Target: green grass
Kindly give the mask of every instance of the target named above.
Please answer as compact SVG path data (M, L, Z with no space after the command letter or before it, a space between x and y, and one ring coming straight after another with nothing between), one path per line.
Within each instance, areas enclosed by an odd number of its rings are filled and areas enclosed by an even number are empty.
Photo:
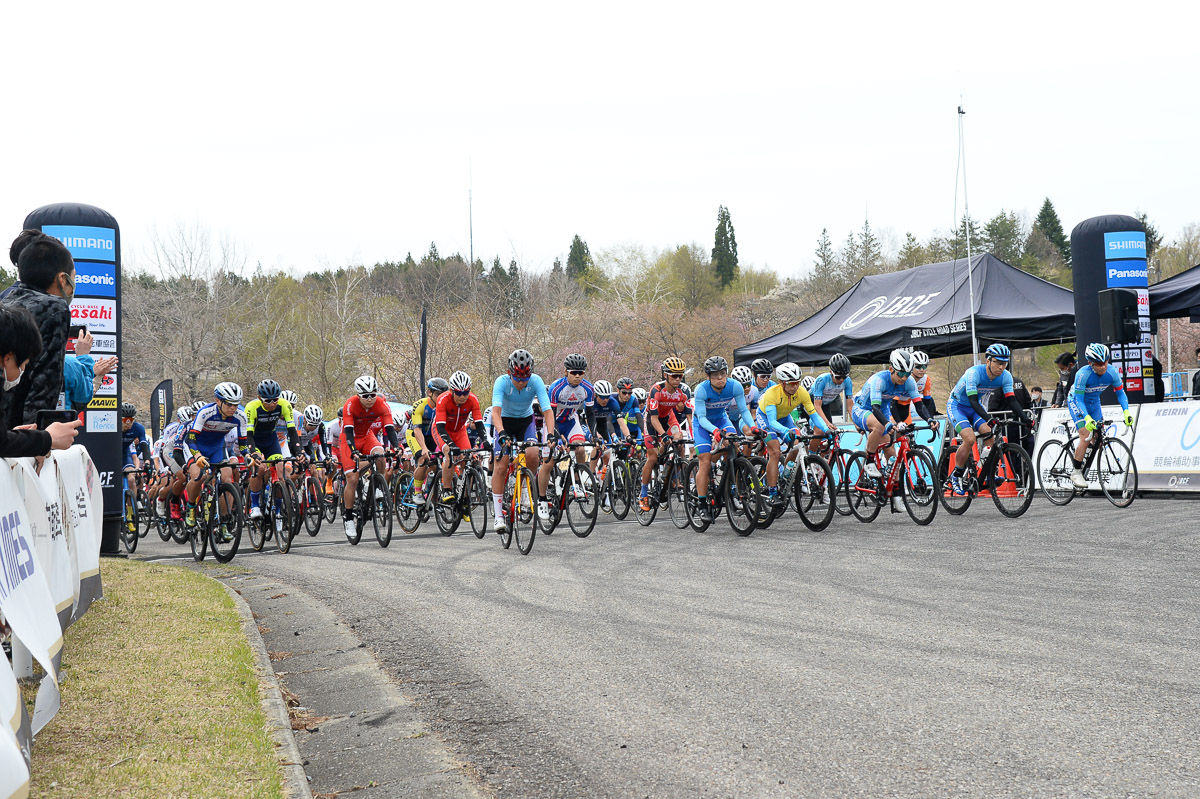
M96 604L66 633L62 709L36 739L32 753L32 797L282 797L279 757L265 726L254 659L233 601L217 583L187 569L105 559L101 567L106 598Z

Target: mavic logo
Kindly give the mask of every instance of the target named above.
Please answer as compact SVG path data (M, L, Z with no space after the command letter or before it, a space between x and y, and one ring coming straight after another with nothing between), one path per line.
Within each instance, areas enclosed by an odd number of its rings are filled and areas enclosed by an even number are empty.
M902 296L890 299L886 296L880 296L873 299L859 309L840 325L841 330L849 330L877 317L896 319L923 315L922 309L942 292L933 292L928 294Z

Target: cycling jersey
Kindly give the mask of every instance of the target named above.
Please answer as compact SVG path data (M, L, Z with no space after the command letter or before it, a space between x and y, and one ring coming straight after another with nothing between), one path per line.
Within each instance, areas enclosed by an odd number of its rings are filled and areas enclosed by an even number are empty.
M743 386L731 379L727 379L722 389L718 392L708 379L698 386L695 396L695 417L698 423L693 430L697 452L703 454L712 450L712 434L719 428L730 433L736 433L728 412L731 407L736 407L739 420L745 427L754 427L754 421L747 408Z
M916 387L915 381L911 376L907 377L903 383L896 385L891 378L891 372L885 369L869 378L854 399L855 405L865 410L870 411L873 405L890 404L892 400L902 396L912 399L920 399L920 395Z
M248 421L244 412L240 408L228 417L221 414L218 404L214 402L201 408L196 414L186 436L187 447L211 461L223 460L222 456L226 435L236 430L236 445L243 450L248 446L247 429ZM181 449L176 445L177 452Z
M807 390L802 386L798 386L795 392L789 395L785 392L782 385L777 384L767 389L761 398L756 416L758 427L766 429L779 436L784 436L794 428L791 417L792 410L803 408L814 425L827 432L828 427L824 421L816 412L813 402Z
M567 376L562 376L552 383L548 390L549 400L555 411L556 424L563 425L588 407L593 407L595 403L595 391L590 381L584 379L576 386L571 386Z
M660 381L653 386L648 396L646 410L647 414L659 415L660 421L666 421L673 411L678 418L690 413L692 406L692 399L690 390L683 382L674 390L670 389L667 381Z
M123 454L123 468L133 466L133 457L135 453L145 455L149 454L148 438L144 426L137 422L133 422L128 430L122 430Z
M631 434L636 436L637 430L640 425L641 410L637 396L632 395L622 404L618 398L619 415L626 423L630 430Z
M428 437L431 431L434 416L436 412L436 406L432 400L428 397L424 397L413 406L411 425L415 428L419 427L424 435Z
M611 395L605 398L597 397L595 402L596 422L597 433L601 436L602 440L610 440L617 437L620 433L619 420L624 416L621 412L621 406L616 397Z
M327 443L325 435L326 431L326 426L324 422L320 423L314 428L309 428L306 421L297 428L297 432L300 448L311 456L314 460L319 460L323 457Z
M519 390L514 385L510 376L506 374L497 379L493 387L492 407L500 406L502 418L525 418L533 415L533 401L537 401L542 409L551 408L551 403L544 381L536 374L532 375L524 388Z
M1123 388L1123 383L1115 367L1111 364L1103 375L1096 374L1089 363L1078 370L1068 402L1067 407L1077 425L1083 425L1088 415L1095 419L1101 416L1102 412L1100 399L1102 392L1111 387L1114 391L1123 410L1128 411L1129 407L1127 396Z
M849 376L843 379L840 385L834 382L831 372L825 372L817 377L810 391L810 395L814 403L819 402L823 405L835 405L843 395L848 403L853 400L854 394L852 380Z
M434 438L440 447L444 447L448 439L461 450L471 449L471 444L466 430L473 420L478 420L482 415L477 397L473 392L468 395L464 403L457 404L452 391L446 391L440 396L436 406Z
M295 426L293 408L287 400L280 398L275 409L269 410L264 407L262 399L256 399L247 404L245 410L247 421L247 435L252 436L256 441L275 436L278 423L283 423L285 430L294 430Z
M743 387L745 392L745 397L747 405L752 414L758 410L761 396L764 392L759 390L753 383Z
M343 407L343 418L341 440L346 442L348 437L354 439L359 452L364 450L357 443L361 438L375 438L388 427L395 427L390 407L386 401L378 397L370 408L365 407L358 396L353 396L347 400Z
M988 396L997 389L1001 389L1003 394L1007 397L1014 394L1012 374L1006 369L996 378L988 378L986 364L978 364L968 368L956 384L950 395L950 401L961 405L970 407L970 396L976 396L980 404L984 404Z

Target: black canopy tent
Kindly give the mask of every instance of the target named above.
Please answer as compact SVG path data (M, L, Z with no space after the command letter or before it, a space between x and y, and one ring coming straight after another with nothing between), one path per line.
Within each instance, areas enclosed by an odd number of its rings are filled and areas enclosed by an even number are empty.
M1149 314L1152 319L1183 317L1190 317L1191 322L1200 322L1200 264L1149 287Z
M970 293L966 258L890 273L867 276L821 311L790 328L735 351L735 362L742 365L762 356L777 364L790 361L805 365L820 364L839 351L856 363L882 363L896 347L914 347L935 356L971 354ZM1075 339L1073 294L1070 290L1036 277L985 253L971 258L976 328L981 347L998 340L1015 347L1030 347Z

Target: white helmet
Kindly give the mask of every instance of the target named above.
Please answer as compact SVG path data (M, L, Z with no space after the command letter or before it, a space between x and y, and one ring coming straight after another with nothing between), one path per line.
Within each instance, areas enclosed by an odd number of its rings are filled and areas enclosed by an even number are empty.
M780 365L776 370L776 374L781 382L789 382L800 381L802 374L802 370L796 363L789 362Z
M734 367L730 374L730 378L745 386L753 381L753 375L749 367L743 365Z
M928 354L922 351L913 351L912 355L914 363L914 368L928 368L929 358Z
M889 363L892 369L902 372L911 372L913 368L914 359L911 352L901 349L894 349L890 355Z
M283 390L281 393L280 398L286 400L290 405L295 406L299 404L299 398L295 391L289 390Z
M311 404L304 409L303 414L305 422L311 425L315 425L320 424L323 420L323 411L319 405Z
M202 400L197 400L191 406L194 412L198 412L208 404Z
M639 403L645 402L647 398L648 394L646 389L639 387L635 387L632 392L634 396L638 399Z
M816 381L816 377L809 375L803 378L801 382L802 387L806 390L811 390Z
M215 387L214 396L219 399L232 404L237 404L241 402L243 398L243 392L240 385L232 382L222 382Z
M378 393L378 385L374 377L367 375L363 375L356 379L354 385L356 394L360 395L369 394L374 394Z
M454 372L447 381L451 390L461 392L470 389L472 384L471 377L465 372L460 370Z
M599 380L593 386L596 396L610 396L615 393L612 384L606 380Z
M190 405L186 405L179 408L176 413L177 419L183 423L191 422L194 417L195 412Z

